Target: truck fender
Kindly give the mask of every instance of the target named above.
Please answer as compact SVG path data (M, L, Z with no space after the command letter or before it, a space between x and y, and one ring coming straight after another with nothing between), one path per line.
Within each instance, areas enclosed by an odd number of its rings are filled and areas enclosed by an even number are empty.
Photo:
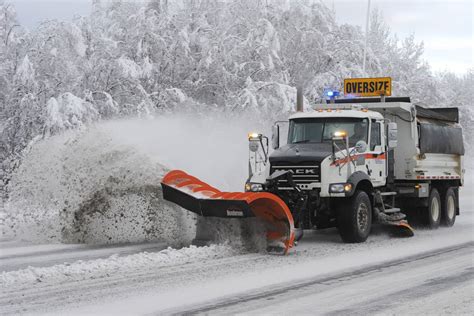
M351 183L352 187L351 191L347 192L346 191L346 196L349 197L353 195L358 187L362 188L362 190L369 194L373 189L373 186L370 177L365 173L361 171L356 171L351 175L347 181L347 183Z

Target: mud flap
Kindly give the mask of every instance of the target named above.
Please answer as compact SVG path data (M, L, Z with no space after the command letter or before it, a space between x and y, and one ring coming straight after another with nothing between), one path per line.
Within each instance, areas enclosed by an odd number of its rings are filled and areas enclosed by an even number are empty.
M163 199L173 202L190 211L204 217L239 218L256 217L262 220L265 225L268 249L271 252L276 252L287 254L294 242L294 222L291 213L286 205L280 198L273 194L265 192L222 192L215 188L180 170L174 170L166 174L161 183L163 190Z

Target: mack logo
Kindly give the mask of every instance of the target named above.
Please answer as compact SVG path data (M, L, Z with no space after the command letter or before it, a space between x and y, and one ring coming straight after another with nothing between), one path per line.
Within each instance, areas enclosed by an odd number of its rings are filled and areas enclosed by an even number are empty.
M293 173L299 175L306 175L304 174L316 175L316 170L314 169L292 169L294 170L289 170ZM286 171L288 170L282 169L275 169L275 171Z
M237 216L242 217L244 215L243 212L244 211L238 210L233 210L229 209L225 212L227 212L227 216Z
M295 174L315 174L315 170L313 169L295 169Z

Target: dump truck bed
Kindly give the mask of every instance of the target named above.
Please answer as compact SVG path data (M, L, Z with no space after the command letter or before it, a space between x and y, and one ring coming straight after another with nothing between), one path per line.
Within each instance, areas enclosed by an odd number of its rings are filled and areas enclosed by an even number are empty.
M379 98L341 99L329 104L318 104L318 108L352 109L355 105L383 114L384 118L392 122L396 122L398 127L398 145L394 150L394 180L444 180L449 179L463 181L463 159L464 151L462 130L458 123L458 108L428 108L411 103L410 98L385 98L384 102Z

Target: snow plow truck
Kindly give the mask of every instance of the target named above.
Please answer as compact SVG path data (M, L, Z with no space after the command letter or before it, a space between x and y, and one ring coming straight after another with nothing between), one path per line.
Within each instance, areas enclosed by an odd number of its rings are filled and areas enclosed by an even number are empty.
M436 229L439 225L452 226L459 211L459 189L463 184L463 160L464 148L457 108L428 108L413 104L408 97L383 97L371 98L333 99L304 112L301 103L297 103L297 112L289 117L287 122L278 121L273 127L271 139L259 133L249 133L249 176L245 184L245 192L223 192L180 170L172 170L162 179L163 197L203 217L243 218L256 216L265 223L268 250L286 254L303 235L303 229L320 229L336 227L343 241L347 243L361 243L368 238L373 222L387 225L396 235L413 236L413 228L408 224L412 219L421 222L431 229ZM282 129L287 129L286 144L280 146ZM269 153L270 144L274 151Z

